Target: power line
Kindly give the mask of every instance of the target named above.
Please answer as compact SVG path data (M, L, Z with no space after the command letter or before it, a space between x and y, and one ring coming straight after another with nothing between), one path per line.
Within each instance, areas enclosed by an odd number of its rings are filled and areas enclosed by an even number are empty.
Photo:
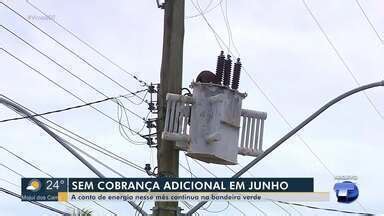
M1 120L0 119L0 123L2 123L12 121L25 119L33 117L38 117L46 115L58 113L72 110L100 103L119 98L125 96L119 96L115 97L111 97L104 99L91 102L80 105L73 106L61 109L50 111L49 111L42 113L36 114L29 116L25 116L12 118ZM137 91L137 93L142 91L144 90L139 90L141 91Z
M83 39L82 39L72 31L67 28L63 25L58 22L54 19L53 19L38 7L30 2L29 0L26 0L27 5L28 4L36 10L38 11L46 17L51 21L57 25L65 31L71 35L86 46L95 52L100 56L118 68L122 71L129 75L134 79L138 81L139 83L144 85L148 87L149 86L146 82L139 78L134 74L129 72L110 58L105 55L100 51L93 46L88 42Z
M46 175L53 178L53 176L44 171L40 168L37 166L26 160L22 157L11 151L3 146L0 146L0 148L4 150L15 157L20 160L37 170L45 175Z
M218 3L211 8L209 8L213 2L213 0L210 0L210 1L203 11L202 13L205 15L211 12L218 7L219 7L223 0L219 0ZM190 19L202 16L200 12L198 13L193 15L187 16L186 15L185 19Z
M324 208L313 206L296 203L293 203L289 202L274 200L277 202L289 205L293 205L302 207L309 208L317 210L322 210L326 211L337 212L347 214L351 214L368 215L375 215L370 213L358 212L350 211L334 209L328 208Z
M272 203L279 207L281 209L288 214L291 215L291 213L287 210L278 204L273 201L272 202ZM231 166L226 165L224 166L232 172L232 173L236 174L236 171L231 168L229 167ZM267 214L255 205L249 201L249 203L253 204L255 207L265 215L267 215ZM249 170L249 174L253 177L255 178L255 177ZM237 164L241 167L243 166L241 164Z
M8 179L0 178L0 181L3 181L9 184L18 188L22 187L21 186L16 184L12 182L7 180Z
M342 56L340 52L336 47L316 17L311 9L308 5L305 0L301 0L304 5L307 11L315 22L315 23L335 53L349 74L350 74L354 81L357 86L361 86L361 85L354 73L353 74L352 70L346 62L344 58ZM376 106L366 92L362 92L365 96L369 103L382 120L384 120L384 116L383 115Z
M33 23L27 19L17 11L10 7L6 4L2 2L0 2L2 4L5 6L14 13L28 23L45 35L51 39L56 43L75 56L83 62L85 63L95 71L97 72L117 85L121 88L131 93L133 93L132 92L117 81L113 79L95 66L87 61L86 59L82 57L71 49L66 46L53 37L43 30ZM139 99L143 99L142 98L136 95Z
M285 212L290 216L291 215L292 215L290 212L277 203L276 202L271 200L271 202Z
M304 5L307 11L315 22L317 26L322 33L325 38L339 59L353 79L355 83L357 86L361 86L361 85L354 73L353 73L351 69L344 59L339 51L333 43L328 35L322 26L305 0L301 0ZM375 105L371 99L366 92L362 92L374 110L381 119L384 120L384 117L377 107ZM365 211L366 211L365 207L359 202L357 202L361 208ZM333 173L332 176L334 177Z
M21 156L20 156L13 152L3 146L0 146L0 148L4 150L13 156L30 166L41 173L48 176L52 178L54 178L52 175L44 171L39 167L38 166L33 164L25 159ZM96 204L106 210L116 215L116 213L115 213L101 205L94 201L92 202L95 204ZM17 185L5 179L0 179L19 188L21 188L21 186L19 185ZM81 209L80 208L68 202L66 202L77 209ZM23 177L22 174L21 177Z
M66 140L62 138L51 130L44 123L33 117L28 119L38 126L58 142L67 150L74 156L83 164L88 168L95 174L100 178L105 178L105 175L104 175L98 170L89 162L77 152L81 150L79 148L73 148L76 146L74 146ZM14 103L8 100L0 98L0 102L4 105L21 115L30 115L30 113L26 110ZM102 165L106 168L112 171L115 171L112 169L108 166L97 159L94 158L84 152L81 153L85 154L92 159ZM146 214L136 203L132 201L128 201L129 204L136 209L140 209L139 210L142 214ZM77 150L76 152L74 149L78 149Z
M253 78L248 72L244 66L243 65L243 69L247 75L247 76L271 105L273 108L288 126L292 129L293 127L288 121L282 113L277 107L266 93L261 87ZM206 23L209 27L214 35L219 46L222 48L221 43L218 41L220 40L228 50L230 54L234 55L233 54L233 53L220 36L215 30L204 15L205 14L201 14L203 17ZM301 137L300 135L297 135L299 138L323 166L325 168L334 176L333 174L325 164ZM198 7L193 3L193 0L191 0L196 9L200 11ZM239 56L241 55L240 54L237 50Z
M81 144L86 146L94 150L122 163L138 170L145 173L144 169L140 166L104 148L89 140L58 124L53 121L50 120L43 116L39 116L43 119L47 121L57 127L61 129L62 130L60 130L45 123L43 124L53 130L54 130L59 133L64 135L69 138L78 142ZM28 111L31 113L35 114L37 113L33 111L11 99L3 95L0 95L10 101ZM68 133L72 134L73 135L69 135ZM60 131L63 130L67 132Z
M233 36L230 23L229 21L228 12L228 2L229 1L225 0L225 13L222 4L223 3L220 3L221 11L221 13L223 17L227 30L228 36L228 53L231 49L231 44L235 50L239 55L238 58L240 58L240 54L238 49L233 39Z
M95 157L85 151L74 145L70 143L67 144L69 145L76 150L81 153L85 155L89 158L93 160L104 167L117 175L121 177L124 177L124 175L119 172L108 165Z
M117 114L119 123L119 132L122 137L132 144L139 145L143 145L148 144L148 142L144 142L138 141L132 139L121 125L122 125L123 118L126 120L126 124L130 127L131 127L129 119L125 109L123 109L124 105L123 104L120 100L116 99L115 99L117 103ZM147 124L146 123L138 130L134 130L140 133L144 129ZM149 111L145 119L148 119L150 113ZM130 131L132 135L136 135L135 134ZM124 118L122 117L126 117Z
M273 108L286 124L292 129L293 127L278 108L273 102L271 99L261 87L248 72L244 66L243 65L243 69L247 76L260 92L267 100L271 105ZM334 175L320 158L304 140L299 134L296 135L300 140L307 148L311 153L322 165L333 177ZM229 53L233 55L233 53L220 36L211 25L205 17L204 21L205 19L205 21L211 30L214 35L216 39L218 38L224 45L227 49L228 49ZM221 47L221 45L219 41L217 40L217 41L220 47ZM238 56L240 56L239 50L238 52L237 50ZM202 14L203 18L205 16Z
M217 175L212 172L206 167L199 162L198 160L194 159L192 160L196 163L202 168L213 176L217 178ZM253 203L249 201L247 202L251 205L264 215L266 214L265 212L258 207Z
M86 85L98 93L102 95L106 98L108 99L109 97L104 93L74 73L55 60L54 59L43 52L21 37L11 30L6 27L2 25L0 25L0 27L1 27L18 39L30 47L34 50L42 55L58 66L62 69L68 73L72 76L79 80ZM132 114L141 119L143 118L132 111L124 107L128 111ZM135 92L130 92L131 95L138 96ZM144 98L138 97L143 101L146 99ZM128 99L127 99L127 100L131 101Z
M0 50L2 50L10 56L26 66L35 72L42 76L49 81L66 92L82 102L86 104L87 102L75 94L65 88L59 84L42 73L38 70L27 63L21 59L11 53L7 50L3 48L0 48ZM89 106L104 116L108 118L118 124L120 124L118 121L105 113L91 105ZM122 126L126 127L129 130L135 133L144 139L146 139L146 137L137 132L132 130L132 129L125 125ZM144 117L143 120L145 120Z
M38 202L32 201L26 201L28 202L38 206L49 210L66 216L67 216L71 215L67 213L58 209L54 208L44 204ZM2 187L0 187L0 191L12 196L16 197L20 199L21 199L21 196L18 194L6 189Z
M188 172L194 177L198 177L189 169L191 168L184 167L186 166L181 163L179 163L180 167L181 167ZM228 205L232 206L234 208L239 211L242 215L247 215L242 211L238 208L238 207L227 201ZM211 173L214 176L217 177L217 176L209 171L208 169L203 166L206 171ZM196 162L197 162L199 161L193 160ZM207 211L207 207L206 209L203 209ZM187 161L187 158L186 159Z
M244 66L243 69L252 82L272 106L274 109L288 126L292 129L293 128L291 124L290 124L282 113L258 84L248 72ZM204 19L204 20L214 35L217 42L220 48L222 49L222 47L220 41L221 41L226 48L227 48L229 53L233 55L232 51L231 51L229 45L228 47L220 36L215 30L201 11L201 8L199 8L194 4L193 0L191 0L192 3L197 10L199 10ZM300 140L307 148L311 153L334 178L334 175L320 158L304 140L299 134L296 135ZM384 120L383 116L381 114L365 92L364 93L368 100L375 110L378 115ZM366 209L358 202L358 203L362 208L364 210ZM239 57L241 55L240 54L238 50L237 51ZM345 67L346 65L348 70L349 68L345 63ZM335 51L338 53L337 48ZM354 74L350 71L352 75ZM304 0L303 0L304 4L305 4ZM346 63L345 61L342 62ZM338 56L341 57L341 55Z
M0 163L0 167L1 166L7 169L13 173L21 177L23 177L23 175L13 169L6 165L2 163Z
M372 29L377 37L381 43L382 45L384 42L382 38L376 28L373 23L370 19L360 3L359 0L355 0L355 1L365 18Z
M303 216L303 213L296 208L292 205L289 205L292 209L300 215Z
M46 54L21 37L18 35L13 31L2 25L0 25L0 27L1 27L18 39L30 47L34 50L42 55L58 66L66 72L68 73L75 78L89 87L93 90L102 95L106 98L110 97L104 93L77 75L75 74L67 68L63 66L63 65L59 63L51 57ZM131 95L141 98L139 103L135 103L128 98L124 97L126 99L132 103L136 105L140 105L141 103L145 101L145 97L146 95L142 98L138 96L136 92L130 92ZM143 118L134 112L124 107L129 112L135 116L141 119Z
M198 10L201 15L208 26L214 34L215 38L216 41L221 50L223 50L223 48L219 40L218 35L212 26L209 22L206 17L201 10L201 8L197 6L193 0L190 0L192 4L195 8L197 10Z

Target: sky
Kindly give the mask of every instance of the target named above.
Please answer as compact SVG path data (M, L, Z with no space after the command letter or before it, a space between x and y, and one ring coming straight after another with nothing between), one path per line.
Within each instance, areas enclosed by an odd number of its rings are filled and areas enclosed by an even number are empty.
M342 93L359 85L383 80L384 50L383 44L384 18L381 13L384 2L379 0L291 0L287 1L245 0L199 0L199 4L205 12L205 20L189 0L185 5L185 28L183 70L183 87L187 87L201 70L215 70L216 59L221 49L241 58L243 66L239 90L248 94L243 103L243 108L267 112L263 149L267 148L326 102ZM145 88L130 75L116 67L50 20L43 17L33 5L131 73L147 82L158 83L161 62L163 27L163 11L156 6L156 1L95 1L1 0L123 86L124 88L99 73L2 5L0 9L1 25L11 30L58 62L65 68L89 83L108 96L122 95ZM311 123L246 173L245 177L314 177L316 191L331 192L330 201L306 204L321 207L363 212L384 213L380 196L384 191L379 185L384 176L379 167L384 163L382 139L384 114L383 89L377 88L353 96L337 104ZM16 153L56 177L95 177L95 175L43 131L28 121L21 120L0 123L0 145ZM1 76L0 83L0 93L38 113L78 105L83 103L1 50L0 59ZM145 145L132 144L122 137L117 124L89 107L49 115L47 118L143 167L147 162L156 167L156 153ZM43 74L88 102L103 99L102 95L72 76L2 28L0 32L0 46L38 70ZM340 175L357 175L360 194L357 202L346 205L337 203L332 191L335 182L334 177ZM0 198L1 215L53 215L48 211L1 193ZM257 207L269 215L321 215L332 213L268 202L256 203ZM235 203L227 208L225 203L218 202L211 205L209 211L226 210L217 214L202 210L199 215L241 215L240 208L244 215L263 215L248 202ZM73 144L106 163L127 177L146 177L146 174L109 158L72 140ZM26 177L43 177L43 175L0 148L0 163L8 166ZM20 176L0 166L0 186L19 193ZM134 211L128 204L116 203L102 203L105 207L122 215L133 215ZM112 101L94 105L103 112L117 119L117 104ZM144 117L148 112L146 104L136 105L125 99L120 99L127 108ZM233 173L221 165L203 164L214 174L221 177L230 177ZM212 177L210 173L203 169L196 162L188 160L193 172L198 177ZM108 215L107 211L92 203L74 203L82 208L92 209L96 215ZM0 120L19 116L4 106L0 106ZM142 120L128 113L129 122L133 129L138 130L143 126ZM239 165L232 166L232 170L238 170L253 159L248 157L239 156ZM107 176L116 178L116 174L93 162ZM223 40L218 43L207 21ZM62 210L71 209L59 203L50 204ZM189 173L180 167L180 176L189 177ZM187 165L186 159L181 151L180 164ZM149 212L154 203L146 203L144 209Z

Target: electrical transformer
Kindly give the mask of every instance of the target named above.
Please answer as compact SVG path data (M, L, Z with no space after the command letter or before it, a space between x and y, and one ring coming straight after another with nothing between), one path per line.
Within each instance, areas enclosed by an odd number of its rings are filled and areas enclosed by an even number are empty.
M191 87L193 91L192 96L187 96L167 93L167 104L165 124L164 130L162 136L164 140L176 141L176 146L181 150L186 151L188 156L205 162L210 163L229 165L237 164L237 154L257 157L262 151L262 145L264 126L264 122L268 114L264 112L242 109L242 101L247 95L237 90L240 73L239 60L237 65L235 64L234 78L231 89L229 86L230 73L225 68L226 62L218 62L218 66L223 65L222 71L216 73L217 77L208 79L203 78L198 78L199 82L192 82Z

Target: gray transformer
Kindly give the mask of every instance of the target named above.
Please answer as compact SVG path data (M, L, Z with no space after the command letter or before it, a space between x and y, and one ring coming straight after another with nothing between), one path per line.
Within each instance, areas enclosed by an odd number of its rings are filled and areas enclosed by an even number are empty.
M230 165L237 164L237 154L249 156L256 156L262 152L262 140L264 121L267 115L263 112L242 109L242 100L246 97L246 93L242 93L224 86L210 83L192 83L193 97L171 94L167 94L167 108L164 132L162 133L162 139L176 141L178 148L187 152L188 156L205 162L219 164Z

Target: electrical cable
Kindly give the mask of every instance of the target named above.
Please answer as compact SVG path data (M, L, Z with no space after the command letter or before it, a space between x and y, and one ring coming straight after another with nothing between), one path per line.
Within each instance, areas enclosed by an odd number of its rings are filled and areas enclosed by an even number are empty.
M185 158L188 168L189 171L191 175L191 179L193 176L192 171L190 166L189 161L187 157L186 153L184 153Z
M18 172L11 168L1 163L0 162L0 166L7 168L7 169L13 173L17 174L18 176L23 178L24 176ZM14 184L5 179L1 179L4 181L17 187L21 189L21 186ZM79 208L75 206L77 209L81 209ZM67 202L65 202L69 204L71 203ZM29 161L28 164L30 165Z
M202 168L213 176L217 178L217 175L212 172L206 167L199 162L198 160L194 159L192 160L196 163ZM249 201L247 202L254 207L263 214L265 215L265 212L263 211L253 203Z
M293 205L301 207L309 208L317 210L329 211L333 212L337 212L347 214L352 214L367 215L371 215L373 216L375 214L359 212L349 211L334 209L328 208L324 208L313 206L296 203L293 203L289 202L274 200L277 202L289 205Z
M16 184L12 182L7 180L8 179L0 178L0 182L1 181L5 182L13 186L19 188L17 189L21 188L21 186Z
M0 25L0 27L1 27L7 31L9 33L30 47L34 50L48 59L56 65L58 66L72 76L89 87L90 88L103 96L107 99L110 98L110 97L80 77L59 63L54 59L43 52L21 37L11 30L6 27L2 25ZM130 112L130 113L141 119L143 118L139 115L128 109L126 110ZM130 92L131 95L133 95L137 96L138 95L134 92ZM143 98L139 98L143 101L146 100ZM126 99L130 101L128 98Z
M61 109L50 111L45 112L37 114L31 115L33 116L28 116L18 117L6 119L0 120L0 123L8 122L11 121L20 120L33 117L38 117L51 114L54 114L67 111L84 107L100 103L110 100L119 98L125 96L119 96L115 97L111 97L104 99L86 103L85 104L73 106ZM136 91L139 92L141 91Z
M41 203L40 202L30 201L26 201L30 203L38 206L49 210L60 214L66 216L68 216L71 215L65 212L49 206ZM0 187L0 191L12 196L16 197L20 199L21 199L21 196L18 194L6 189L7 188Z
M346 62L344 58L342 56L340 52L336 47L322 26L305 0L301 0L304 5L307 11L310 15L319 29L322 33L325 38L334 52L353 79L353 80L357 86L361 86L361 84L358 80L354 73L353 74L352 70ZM379 116L382 120L384 120L384 116L383 115L376 106L366 92L362 92L374 110Z
M42 76L49 81L66 92L82 102L86 104L87 102L75 94L65 88L59 84L42 73L16 56L11 53L7 50L3 48L0 48L0 50L2 50L10 56L12 57L32 70ZM89 106L104 116L108 118L118 124L120 123L115 119L98 109L91 105ZM144 136L135 131L134 131L125 125L122 126L126 127L129 130L135 133L140 136L144 139L146 139Z
M37 166L24 159L24 158L11 151L3 146L0 146L0 148L4 150L15 157L20 160L37 170L45 175L49 176L49 177L53 178L53 176L44 171Z
M146 145L147 143L148 142L137 141L130 138L130 137L122 126L122 120L125 119L126 121L126 125L130 128L131 128L129 119L125 109L123 109L124 105L123 104L119 99L115 99L117 105L117 116L119 123L119 132L122 137L132 144L137 145ZM146 124L145 122L142 127L138 130L133 130L139 133L141 133L144 128L145 128ZM145 121L147 121L150 113L149 111L146 117L145 116ZM130 132L133 136L137 135L131 131Z
M7 149L3 148L5 147L0 147L7 151L9 153L21 160L25 163L42 173L51 177L52 178L54 177L50 175L43 171L39 168L31 163L32 162L27 161L21 157L15 154ZM21 189L21 186L13 183L5 179L1 178L0 179L2 181L7 182L7 183L12 185L18 188L19 189ZM68 204L80 210L78 207L68 202L65 202ZM17 174L21 177L23 177L24 176ZM17 171L11 171L15 173ZM103 207L107 210L111 212L111 211ZM97 204L96 202L93 203ZM9 169L9 167L6 168ZM69 207L66 205L65 205L65 206Z
M301 0L306 9L325 38L330 46L333 50L345 68L348 73L350 74L354 81L357 86L360 87L361 85L357 78L339 51L331 40L330 38L309 6L306 2L305 0ZM373 102L372 100L365 91L363 93L365 97L378 116L383 120L384 120L384 116L383 115ZM363 205L359 202L357 200L357 202L361 208L365 211L367 211ZM333 173L331 173L333 177L335 177Z
M2 163L0 163L0 167L1 166L7 169L13 173L19 176L19 177L23 177L23 175L13 169L6 165Z
M67 137L80 143L81 144L86 146L107 156L113 159L122 163L138 170L145 173L144 169L140 166L104 148L94 142L91 141L73 132L54 122L43 116L39 116L39 117L52 124L56 127L49 126L51 125L45 124L45 125L51 129L66 136ZM0 94L1 97L3 97L17 105L32 113L36 114L37 113L31 110L11 99L5 96ZM61 129L61 130L54 128L57 127ZM60 131L63 130L67 132ZM68 135L71 134L73 135Z
M210 1L203 11L204 16L205 15L211 12L215 9L220 6L220 5L223 0L219 0L218 3L211 8L209 8L210 6L213 2L213 0L210 0ZM186 16L185 19L189 19L196 18L202 16L200 13L197 13L197 14Z
M100 178L105 178L105 175L104 175L98 170L89 162L78 153L78 151L81 149L77 148L67 141L58 135L48 128L48 125L45 125L44 123L33 117L28 119L29 120L38 126L42 129L59 143L83 164L88 168L95 174ZM16 104L2 98L1 98L0 102L4 105L21 115L30 115L30 113L26 110ZM81 153L85 154L92 159L102 165L108 169L112 171L115 171L97 159L96 159L85 152L84 151ZM128 201L129 204L137 210L138 208L141 213L146 215L146 214L136 203L132 201ZM12 171L14 170L9 169ZM78 150L76 151L74 149Z
M189 171L190 170L181 163L179 163L180 167L181 167L185 170L189 172L190 172L190 173L193 177L197 177L193 172ZM229 202L226 202L231 206L237 210L243 215L246 216L246 214L240 209L236 206ZM204 209L202 209L206 211L208 210ZM194 160L195 162L197 161L195 160ZM206 171L208 171L207 169Z
M277 206L282 210L285 212L290 216L292 215L289 211L284 208L276 202L272 200L271 201L272 203Z
M32 3L28 0L26 0L27 5L28 4L33 8L38 11L46 17L51 21L61 28L66 32L71 35L86 46L113 65L118 68L122 71L129 75L134 79L136 80L141 84L148 87L149 86L146 82L139 78L134 74L129 72L110 58L105 55L104 54L89 43L82 39L72 31L67 28L63 25L56 21L56 19L53 19L38 7Z
M114 169L100 160L95 157L91 155L85 151L72 144L68 142L67 143L68 145L72 147L72 148L85 155L89 158L93 160L104 167L117 175L121 177L124 177L124 175Z
M48 37L63 48L75 56L83 62L85 63L95 71L97 72L114 83L118 86L127 91L130 93L132 93L131 91L115 80L113 79L95 66L87 61L87 60L78 54L76 53L71 49L66 46L50 35L46 32L30 21L18 12L6 4L2 2L0 2L0 4L2 4L10 10L15 14L31 25L42 33ZM138 98L142 99L142 98L136 95Z
M274 109L288 126L292 129L293 128L291 124L289 123L285 117L260 86L253 78L248 72L244 66L243 68L248 77L272 106ZM334 175L320 158L312 149L300 135L300 134L295 135L300 139L300 140L307 148L311 153L321 164L333 177ZM229 53L233 55L233 54L223 40L217 33L212 26L208 21L205 17L204 20L209 27L214 35L219 46L222 48L221 43L220 44L219 39L229 51ZM381 114L377 108L369 98L368 99L378 115L383 119ZM358 203L365 211L365 208L358 202ZM340 53L336 50L338 49L334 50L339 54ZM238 56L240 56L239 50L238 52ZM349 69L349 68L345 63L345 66ZM304 4L306 5L305 1L303 0ZM341 54L337 56L341 57ZM344 63L346 62L345 61L341 61ZM203 18L205 16L202 14ZM314 15L313 18L315 18ZM325 33L325 31L322 32ZM329 42L331 42L330 39ZM366 94L365 91L364 94Z
M378 31L371 20L368 16L364 9L360 3L359 0L355 0L355 1L365 18L369 25L372 29L376 36L379 40L381 44L384 44L384 41L380 35Z
M229 51L231 48L231 42L232 34L228 19L227 18L227 0L225 0L225 13L224 11L222 3L220 3L220 9L222 16L223 16L225 25L227 30L228 40L228 48L227 52L229 53Z
M215 32L214 34L215 38L216 41L220 49L223 50L223 48L217 36L218 36L218 35L214 30L212 26L208 21L204 14L202 13L201 8L197 6L193 0L190 0L192 4L195 8L195 9L199 11L201 15L207 24L209 28Z

